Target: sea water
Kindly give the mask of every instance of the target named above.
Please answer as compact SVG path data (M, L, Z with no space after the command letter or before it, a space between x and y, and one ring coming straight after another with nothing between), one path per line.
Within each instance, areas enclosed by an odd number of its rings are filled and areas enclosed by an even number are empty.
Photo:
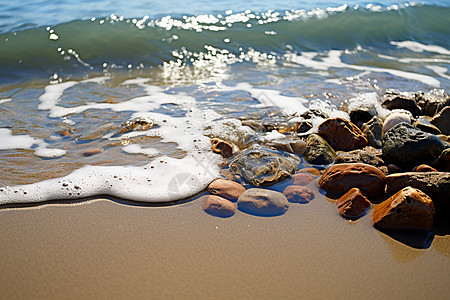
M58 199L72 199L98 195L111 195L131 200L155 202L179 200L199 192L213 179L219 176L221 157L210 152L210 138L222 138L241 149L251 141L280 139L278 132L258 133L240 123L248 119L271 124L293 124L302 119L301 114L309 109L318 109L330 116L349 117L341 108L343 101L349 106L372 105L382 117L385 112L379 104L384 90L445 92L450 86L450 6L444 1L370 3L354 1L341 2L323 1L182 1L64 1L54 3L46 1L0 2L0 203L35 202ZM149 126L127 130L130 123L137 120Z

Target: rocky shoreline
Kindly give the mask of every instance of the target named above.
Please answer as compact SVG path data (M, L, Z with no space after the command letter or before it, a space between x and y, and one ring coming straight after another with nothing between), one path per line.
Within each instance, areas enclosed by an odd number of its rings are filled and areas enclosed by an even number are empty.
M444 92L400 92L388 90L374 101L361 103L356 99L345 102L341 109L348 113L349 120L339 117L330 117L316 110L309 110L293 123L269 125L253 120L244 120L241 124L259 132L274 132L285 137L260 142L250 143L240 149L231 141L212 139L212 150L224 157L222 173L223 177L212 182L208 188L208 194L201 197L204 211L213 216L224 218L234 216L236 209L252 215L269 217L283 215L295 203L307 204L316 197L308 185L317 184L328 199L335 201L337 210L344 219L355 221L364 216L373 207L373 226L381 231L394 232L391 236L397 236L398 232L439 232L447 235L450 210L450 96Z

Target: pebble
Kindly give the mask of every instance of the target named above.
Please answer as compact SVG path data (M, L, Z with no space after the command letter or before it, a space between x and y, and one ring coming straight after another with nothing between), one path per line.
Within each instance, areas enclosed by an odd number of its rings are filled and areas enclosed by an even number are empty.
M358 188L352 188L340 198L336 201L336 205L341 216L350 219L357 219L363 216L370 207L370 202L361 192Z
M315 181L315 178L309 174L307 173L299 173L292 175L293 181L293 183L292 184L301 186L305 186L314 181Z
M303 204L308 203L315 198L315 196L314 192L310 189L304 186L296 185L288 185L283 191L283 193L286 197L289 202L294 203L301 203Z
M436 115L432 118L430 122L434 125L439 128L442 133L446 135L450 135L450 106L446 106Z
M212 147L211 148L213 152L221 154L224 158L228 158L232 156L233 155L233 151L232 146L228 143L219 139L215 138L216 139L211 139L211 143Z
M370 165L359 163L346 163L344 164L336 164L327 168L318 181L319 186L329 194L332 196L341 196L354 187L358 187L365 196L370 197L383 195L385 191L386 177L382 171L375 167Z
M210 194L219 196L229 200L235 200L245 191L245 187L238 183L237 182L225 179L217 179L212 182L209 185L207 189Z
M359 149L348 152L343 152L337 155L336 159L335 160L335 164L346 163L363 163L371 165L378 167L384 165L384 161L376 155L362 149Z
M298 173L306 173L310 174L314 176L321 176L321 172L317 169L312 167L307 167L309 168L303 168L298 171Z
M351 122L341 118L332 118L325 121L319 125L318 130L318 134L324 138L335 150L352 150L365 147L367 144L367 140L364 133L354 124Z
M383 124L383 129L382 131L383 135L390 129L396 125L400 123L406 123L411 124L411 120L410 116L406 113L402 112L394 112L387 116Z
M104 151L103 150L102 148L92 148L87 150L83 152L82 151L82 155L86 156L87 157L95 155L100 153Z
M441 132L436 126L431 123L429 117L420 117L414 122L413 126L425 132L426 132L437 135L442 133Z
M423 229L427 230L432 228L434 217L434 205L432 199L422 191L418 189L410 187L405 187L385 201L376 206L373 213L373 224L376 228L383 229Z
M308 163L316 165L326 165L330 164L335 160L336 154L333 148L320 136L316 134L310 134L306 141L307 145L306 150L304 154L304 158Z
M425 164L422 164L418 166L413 169L413 171L418 172L436 172L438 171L434 168L430 166Z
M400 93L393 92L384 94L384 100L382 104L386 108L391 110L396 109L404 109L410 111L414 116L421 115L421 109L418 105L416 101L414 93Z
M366 123L364 123L361 127L362 132L365 134L368 141L368 145L377 148L381 148L382 146L383 123L381 119L376 116L374 116L371 120Z
M230 201L226 199L219 196L213 195L204 195L198 199L203 202L203 207L204 211L213 216L225 218L231 217L235 214L236 208L234 204Z
M241 211L252 215L269 217L270 216L278 216L284 214L288 209L289 203L285 195L279 192L271 190L258 188L252 188L247 190L239 197L237 202L238 208Z

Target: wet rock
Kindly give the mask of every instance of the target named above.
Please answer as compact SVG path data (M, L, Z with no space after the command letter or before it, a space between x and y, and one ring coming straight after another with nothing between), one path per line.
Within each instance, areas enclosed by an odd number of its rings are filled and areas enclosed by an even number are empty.
M389 164L387 165L388 171L389 174L400 173L404 172L405 170L394 164Z
M57 134L61 137L65 137L70 135L70 131L66 129L64 130L58 131Z
M437 134L438 138L443 142L449 142L449 137L446 135L441 134Z
M235 200L245 191L245 187L238 183L230 180L222 179L217 179L210 183L207 189L209 193L222 197L229 200Z
M442 133L441 132L436 126L435 126L430 122L431 118L429 119L425 117L419 117L413 124L413 126L425 132L426 132L437 135Z
M86 150L82 152L82 155L87 157L95 155L100 153L104 151L103 150L102 148L93 148Z
M439 207L443 207L450 212L450 172L407 172L405 173L401 173L389 175L386 178L386 191L389 196L408 186L413 187L422 191L432 198L438 210Z
M450 135L450 106L446 106L436 115L432 118L431 123L439 128L442 133L448 135Z
M311 109L301 114L300 117L301 117L308 120L309 119L321 118L325 119L329 117L324 111L317 109Z
M211 148L213 152L220 154L225 158L228 158L232 156L233 155L233 151L232 146L228 143L219 139L211 139L211 143L212 147Z
M405 113L401 112L395 112L391 114L385 119L385 120L383 124L383 129L382 131L383 135L390 129L396 125L400 123L404 123L411 124L411 119L409 115Z
M336 202L337 207L340 214L344 217L350 219L357 219L363 216L370 207L370 202L361 192L358 188L352 188L340 198Z
M300 133L304 133L310 130L313 126L312 122L305 120L304 121L298 122L296 124L294 128L295 132Z
M444 148L442 141L435 135L424 132L406 123L400 123L391 128L383 137L383 146L382 148L384 160L389 163L394 163L400 166L400 167L411 168L420 163L430 164L440 155Z
M443 150L439 157L434 163L434 164L439 170L443 171L450 172L450 149L446 149L444 150Z
M385 201L376 206L373 213L373 225L380 229L431 229L434 219L434 205L432 200L430 197L420 190L412 187L405 187Z
M306 173L310 174L314 176L321 176L321 172L318 169L311 167L307 168L303 168L298 171L300 173Z
M418 105L416 101L415 94L413 93L403 93L389 92L384 95L384 100L382 104L385 107L391 110L396 109L404 109L410 111L414 116L421 115L421 109Z
M303 204L308 203L312 200L313 200L315 196L314 192L310 189L304 186L296 185L288 185L283 191L283 193L286 197L289 202L294 203L301 203Z
M242 121L242 125L245 126L247 126L254 130L256 132L263 132L264 130L264 129L263 125L255 121L249 120L245 120L247 121Z
M213 195L204 195L198 199L203 202L203 210L209 214L213 216L225 218L233 216L235 214L236 208L234 204L230 201L226 199L219 196Z
M445 92L437 94L438 93L431 93L417 92L416 95L416 100L418 104L421 108L424 115L433 116L446 106L450 106L450 97Z
M120 135L128 132L135 131L144 131L149 129L153 127L154 123L153 120L148 119L144 118L136 118L136 119L129 121L124 122L121 126L120 129L115 132L114 136Z
M336 156L336 154L333 148L320 136L316 134L310 134L306 141L307 145L306 150L304 154L304 158L308 163L318 165L325 165L329 164L333 162Z
M301 159L292 154L260 149L251 149L240 153L230 159L229 166L232 173L236 175L239 175L249 183L256 186L269 186L288 178L298 170L298 165L301 161Z
M381 148L382 146L383 123L381 119L375 116L371 120L366 123L364 123L361 127L362 132L366 135L368 141L368 145L377 148Z
M246 213L259 216L276 216L284 214L288 210L289 204L288 200L282 193L271 190L258 188L252 188L245 191L238 199L237 203L238 209Z
M370 110L364 110L358 109L350 112L349 114L351 122L357 126L360 127L365 123L369 122L374 116Z
M306 142L303 141L298 139L292 140L294 139L284 138L286 139L278 140L274 140L267 143L264 143L264 146L277 150L296 154L300 156L302 156L304 153L306 149Z
M386 176L382 171L375 167L370 165L359 163L351 163L349 164L335 164L326 169L318 181L319 186L330 195L340 197L352 188L357 186L366 197L383 195L385 190Z
M306 150L306 146L307 146L305 141L301 140L290 141L291 148L293 149L293 153L299 155L299 156L303 156Z
M344 152L340 153L336 156L335 163L335 164L346 163L363 163L371 165L378 167L384 164L384 162L382 159L375 155L362 149L358 149L348 152Z
M437 170L432 167L425 164L422 164L414 168L414 172L437 172Z
M315 178L309 174L307 173L299 173L292 175L293 181L293 185L305 186L314 181L315 181Z
M362 148L367 145L367 140L363 132L355 125L351 122L341 118L332 118L334 119L329 119L320 124L318 130L318 134L322 137L336 150L352 150Z

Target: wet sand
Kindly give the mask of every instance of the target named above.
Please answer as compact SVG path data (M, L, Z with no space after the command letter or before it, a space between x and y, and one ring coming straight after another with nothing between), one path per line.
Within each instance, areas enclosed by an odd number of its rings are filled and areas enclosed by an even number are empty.
M450 236L436 236L428 249L415 249L397 241L373 228L371 224L371 212L353 224L339 217L334 203L319 194L310 204L292 204L285 215L271 218L255 217L239 212L229 219L216 218L204 213L199 200L172 206L153 207L132 204L101 198L74 203L56 203L27 207L0 209L0 280L0 299L30 298L75 299L196 299L203 298L276 299L373 298L410 299L448 299L450 295Z

